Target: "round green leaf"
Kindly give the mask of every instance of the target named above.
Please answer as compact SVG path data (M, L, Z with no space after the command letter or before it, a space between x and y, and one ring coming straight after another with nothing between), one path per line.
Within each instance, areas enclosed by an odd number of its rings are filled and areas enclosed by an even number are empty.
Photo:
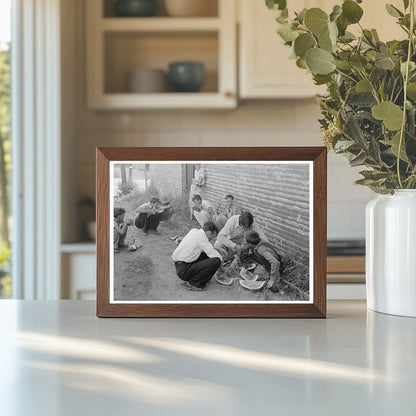
M367 80L364 79L364 80L359 81L356 85L356 91L359 92L371 92L371 83Z
M322 85L330 83L331 79L331 75L318 75L318 74L313 76L313 79L316 85Z
M340 36L344 36L345 35L348 24L348 23L345 18L342 15L338 17L338 18L336 21L337 26Z
M384 122L385 126L390 130L395 131L400 129L402 124L403 112L400 106L397 105L390 101L384 101L379 104L372 107L372 113L373 117Z
M363 69L368 63L366 59L362 56L358 54L353 54L355 55L352 55L349 62L350 62L353 67L359 70Z
M307 10L305 14L304 23L309 30L316 35L318 35L327 29L327 25L329 20L327 15L322 9L318 8L312 8Z
M350 24L358 23L360 20L363 14L363 9L354 1L350 0L346 0L342 5L342 9L343 11L342 15L346 21Z
M309 49L313 48L316 44L315 39L308 33L304 33L299 35L296 39L294 43L294 47L296 55L296 56L304 58Z
M305 58L301 57L298 57L296 61L297 68L298 67L302 69L308 69L308 67L307 67Z
M331 39L332 44L335 46L337 41L338 35L338 28L336 24L337 23L331 22L328 25L329 35Z
M269 9L276 10L283 10L285 7L286 9L286 0L266 0L266 5Z
M330 21L332 22L336 21L339 16L341 16L342 12L342 7L338 5L335 5L331 14L330 15Z
M384 144L390 145L393 153L397 158L398 155L400 159L408 163L408 159L406 154L405 145L405 141L402 142L402 146L400 148L400 157L399 154L400 136L400 132L398 132L398 133L394 135L391 141L386 143L386 141Z
M308 51L306 55L306 62L310 71L315 74L325 75L331 73L335 69L335 65L332 63L333 57L331 53L319 48L313 48Z
M318 44L320 48L325 50L329 52L331 52L334 50L334 46L331 39L328 28L323 32L321 32L318 36Z
M298 37L298 32L292 29L290 25L288 24L280 24L277 31L278 33L286 43L289 43L296 39L297 35Z
M295 12L296 16L296 20L297 20L302 23L303 23L304 19L307 9L303 8L305 9L303 9L298 13Z
M335 60L331 62L338 68L342 70L348 70L352 69L352 65L347 61L339 60Z
M375 63L376 67L386 70L391 70L393 69L395 64L392 58L393 57L388 57L380 56L376 58Z
M339 42L346 43L348 43L356 39L356 36L350 32L348 31L347 30L343 36L339 38ZM337 27L338 29L338 26Z
M416 82L412 82L407 84L407 94L408 98L415 100L416 100Z

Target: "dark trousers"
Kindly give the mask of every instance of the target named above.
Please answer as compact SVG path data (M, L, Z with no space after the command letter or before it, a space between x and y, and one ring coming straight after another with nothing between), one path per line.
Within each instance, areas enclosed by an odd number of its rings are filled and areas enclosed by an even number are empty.
M166 221L170 220L174 212L173 208L171 207L165 210L161 213L160 221Z
M247 264L254 261L255 262L259 264L262 264L259 260L254 253L250 253L249 250L250 249L242 249L240 253L240 260L243 264ZM270 269L270 264L269 266L269 271Z
M149 216L148 217L146 213L141 213L136 217L135 222L135 224L138 228L143 230L143 232L147 232L149 229L156 230L159 224L161 217L162 214L154 214Z
M181 262L182 261L175 262L176 273L180 279L186 281L193 286L200 288L205 288L206 284L213 276L219 267L221 263L221 261L218 257L210 258L203 252L198 259L191 263Z

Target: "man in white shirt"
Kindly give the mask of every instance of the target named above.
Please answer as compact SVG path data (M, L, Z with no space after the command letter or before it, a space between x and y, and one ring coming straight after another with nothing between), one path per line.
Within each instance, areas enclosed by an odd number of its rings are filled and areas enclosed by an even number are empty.
M213 222L208 222L204 224L202 229L192 229L183 239L172 255L178 277L183 280L188 288L195 290L203 290L208 282L214 275L220 266L222 261L221 255L214 248L211 242L215 240L219 230Z
M233 260L235 256L240 254L242 245L244 241L244 234L248 231L252 230L257 232L263 241L268 241L264 233L254 220L253 216L249 211L244 211L239 215L235 215L229 218L225 225L219 233L214 247L221 255L224 260Z
M207 222L212 221L215 214L215 211L213 206L210 202L206 200L202 200L201 195L195 195L192 199L193 204L191 207L195 218L198 222L201 227Z

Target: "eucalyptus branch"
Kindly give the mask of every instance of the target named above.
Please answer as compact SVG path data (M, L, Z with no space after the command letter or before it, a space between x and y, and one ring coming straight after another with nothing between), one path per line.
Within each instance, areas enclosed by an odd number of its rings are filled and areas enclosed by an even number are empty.
M335 71L342 75L351 80L355 83L357 83L357 80L356 79L352 77L347 74L343 73L342 71L337 68L335 68Z
M402 94L403 88L400 88L395 97L393 101L395 104L399 98L400 94Z
M381 101L377 91L374 85L369 78L364 68L362 66L362 71L360 71L360 74L364 80L365 79L370 85L372 94L378 105Z
M402 123L400 131L400 136L398 149L397 160L397 172L399 185L402 189L403 187L400 170L400 157L403 145L406 123L407 97L407 85L409 78L409 72L413 46L414 28L414 0L410 0L409 4L410 8L410 27L409 32L407 57L405 69L403 92L404 90L403 110Z
M393 98L394 94L394 91L396 87L397 82L398 81L394 80L392 89L390 97L388 97L390 101L396 102L395 101L394 99L393 101L394 96Z

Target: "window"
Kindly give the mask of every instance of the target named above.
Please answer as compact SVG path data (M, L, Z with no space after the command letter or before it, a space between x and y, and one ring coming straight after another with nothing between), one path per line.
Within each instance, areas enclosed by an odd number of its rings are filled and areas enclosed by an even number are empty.
M10 0L0 0L0 298L6 298L11 297L12 289L10 265L10 248L11 244L10 237L10 225L11 221L10 212L10 178L11 158L10 153L11 149L10 126L10 63L11 27L11 14L10 12L11 4Z

